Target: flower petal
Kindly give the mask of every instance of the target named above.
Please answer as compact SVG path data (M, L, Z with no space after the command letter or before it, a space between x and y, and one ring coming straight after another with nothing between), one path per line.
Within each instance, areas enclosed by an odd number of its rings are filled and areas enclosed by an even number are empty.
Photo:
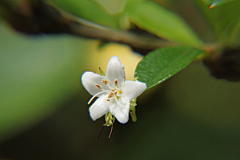
M81 80L82 84L87 91L92 95L94 95L102 91L100 88L102 87L102 89L109 90L108 86L102 83L102 80L106 80L106 77L92 72L86 71L88 72L84 72L81 78ZM99 87L95 85L100 85L100 87Z
M124 124L128 122L129 116L130 101L125 97L121 97L119 100L120 105L121 104L120 106L117 102L113 103L110 104L109 110L111 113L112 114L113 114L120 123Z
M109 61L107 67L106 72L106 76L110 81L112 86L113 86L116 79L117 79L117 86L119 87L123 85L125 80L125 76L124 67L121 63L118 57L116 56L112 56Z
M99 118L106 114L108 111L109 113L109 110L110 102L105 100L107 97L108 96L103 96L99 97L90 107L89 110L89 114L92 120L94 121Z
M124 86L122 86L122 95L127 97L130 101L135 98L142 94L146 89L147 87L146 83L145 83L138 81L134 81L126 80L124 84Z

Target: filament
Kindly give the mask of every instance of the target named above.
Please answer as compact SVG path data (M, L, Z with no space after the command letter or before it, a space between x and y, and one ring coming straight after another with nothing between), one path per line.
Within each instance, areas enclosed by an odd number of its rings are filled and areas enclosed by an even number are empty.
M95 98L99 95L105 92L106 92L108 91L104 90L100 92L99 92L92 97L88 102L88 104L90 104L94 98Z

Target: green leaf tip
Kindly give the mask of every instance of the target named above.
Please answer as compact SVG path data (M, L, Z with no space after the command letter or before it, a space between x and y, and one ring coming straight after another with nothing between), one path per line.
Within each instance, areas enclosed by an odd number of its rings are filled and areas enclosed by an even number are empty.
M215 0L210 4L209 9L211 9L218 6L222 5L229 2L233 1L235 0Z
M183 46L179 46L181 47L168 47L155 50L151 52L141 60L135 71L135 77L139 77L138 80L147 84L147 90L166 80L174 75L183 69L200 54L204 51L191 47Z
M99 69L100 75L105 76L105 72L99 67Z

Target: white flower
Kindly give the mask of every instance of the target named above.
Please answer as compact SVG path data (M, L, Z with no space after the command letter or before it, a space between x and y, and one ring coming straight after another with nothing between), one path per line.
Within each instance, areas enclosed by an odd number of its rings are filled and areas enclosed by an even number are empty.
M90 116L94 121L109 112L116 117L119 122L124 124L128 121L129 115L130 101L138 96L144 92L147 87L145 83L137 81L125 80L125 76L124 67L117 56L113 56L109 60L106 71L106 77L92 72L86 71L88 72L83 73L81 80L84 87L93 97L88 102L89 105L94 98L98 97L98 99L90 106L89 111Z

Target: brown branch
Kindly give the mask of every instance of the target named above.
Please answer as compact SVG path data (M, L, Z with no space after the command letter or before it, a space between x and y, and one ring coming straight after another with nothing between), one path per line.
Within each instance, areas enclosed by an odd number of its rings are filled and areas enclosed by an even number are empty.
M12 7L8 0L2 0L0 3L0 7L3 11L2 17L11 24L11 26L16 30L28 34L40 34L44 33L51 34L61 33L65 33L81 37L93 39L98 39L113 42L121 43L126 44L136 50L140 51L144 50L148 52L155 49L168 46L173 46L178 45L177 43L166 41L156 37L150 35L148 36L142 34L138 34L128 31L123 31L113 30L105 28L93 23L89 23L66 12L58 8L48 4L41 0L35 1L19 0L18 11L16 8ZM22 10L27 10L27 12L18 12Z

